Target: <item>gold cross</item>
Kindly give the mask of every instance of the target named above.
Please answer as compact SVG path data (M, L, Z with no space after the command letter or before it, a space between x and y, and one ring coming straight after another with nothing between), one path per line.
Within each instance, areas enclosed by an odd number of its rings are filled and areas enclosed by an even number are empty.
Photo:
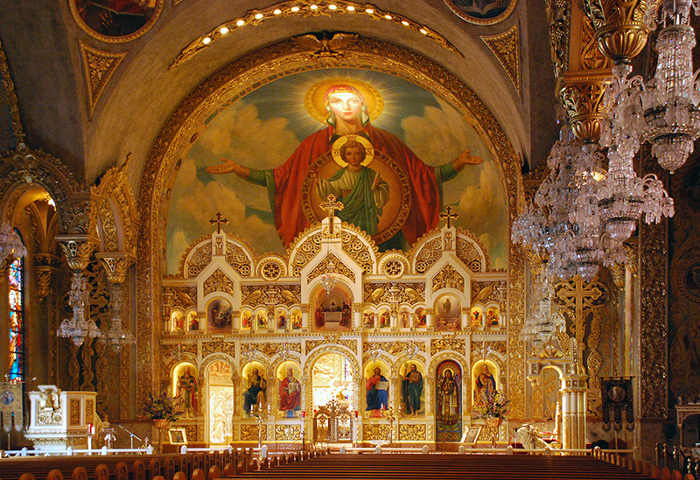
M576 331L575 336L578 345L577 360L578 365L582 365L584 345L586 311L593 308L599 308L607 302L608 297L607 290L603 284L596 280L587 282L577 275L571 280L562 282L555 286L555 291L554 302L564 307L573 308L575 313L574 322Z
M221 234L221 225L223 224L225 225L229 223L228 219L222 218L222 216L220 212L216 212L216 217L218 218L209 220L210 224L217 224L217 234Z
M456 220L459 216L459 214L455 212L453 214L452 211L451 206L448 205L445 209L447 213L439 213L439 217L441 220L446 219L447 219L447 228L451 228L451 220L454 219Z
M342 203L338 201L336 201L336 197L332 194L327 196L327 201L320 204L321 208L329 212L329 220L330 224L329 228L329 232L332 236L333 232L334 222L335 210L341 211L344 207Z

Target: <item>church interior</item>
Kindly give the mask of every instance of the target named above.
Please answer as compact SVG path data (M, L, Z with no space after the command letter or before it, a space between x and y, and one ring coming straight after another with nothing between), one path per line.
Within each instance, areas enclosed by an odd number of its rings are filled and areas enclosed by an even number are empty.
M232 446L300 450L309 445L338 448L388 446L454 453L461 448L521 446L590 450L595 445L626 450L635 460L654 461L656 444L676 444L689 456L700 455L700 234L700 156L692 147L700 132L700 89L692 70L700 63L693 33L698 21L689 1L605 0L374 0L371 4L342 0L62 0L50 2L0 2L0 297L0 403L0 450L84 448L89 444L135 448L148 438L162 449Z

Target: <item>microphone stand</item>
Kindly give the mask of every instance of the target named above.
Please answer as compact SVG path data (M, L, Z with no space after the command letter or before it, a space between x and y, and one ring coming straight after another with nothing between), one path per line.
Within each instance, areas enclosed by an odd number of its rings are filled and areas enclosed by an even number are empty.
M141 442L143 441L143 440L129 430L124 427L118 423L115 424L118 426L129 434L130 436L131 449L133 450L134 448L134 438L135 438Z

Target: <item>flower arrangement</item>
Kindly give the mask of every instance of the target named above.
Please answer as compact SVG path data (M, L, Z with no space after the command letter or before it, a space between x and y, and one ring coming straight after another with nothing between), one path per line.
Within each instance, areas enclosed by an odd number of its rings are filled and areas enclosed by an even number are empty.
M179 419L181 415L177 407L175 398L169 396L164 389L157 397L150 393L142 408L142 414L147 417L153 420L164 419L173 422Z
M482 395L481 401L474 406L474 410L476 418L498 418L505 419L505 417L509 412L509 408L510 400L506 399L506 397L496 390L490 393Z

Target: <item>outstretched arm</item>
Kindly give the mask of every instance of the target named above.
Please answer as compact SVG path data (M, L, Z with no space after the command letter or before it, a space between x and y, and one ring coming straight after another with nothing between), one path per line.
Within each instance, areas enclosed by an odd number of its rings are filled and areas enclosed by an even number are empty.
M250 168L241 165L232 160L222 158L222 164L211 166L205 169L208 173L217 174L234 173L241 178L246 179L249 177L251 170Z
M477 165L483 162L483 158L470 154L471 150L468 149L463 152L452 162L452 166L457 173L466 165Z

